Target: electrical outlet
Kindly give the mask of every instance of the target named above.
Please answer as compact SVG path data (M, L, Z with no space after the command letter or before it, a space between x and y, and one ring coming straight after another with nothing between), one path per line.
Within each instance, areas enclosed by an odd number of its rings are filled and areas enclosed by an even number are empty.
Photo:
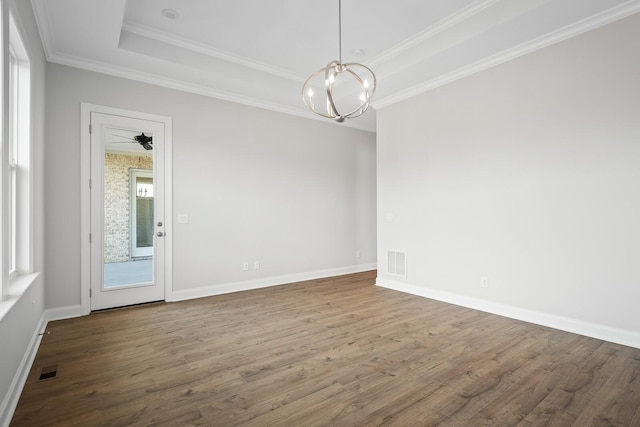
M249 263L248 261L244 261L242 266L242 270L245 271L249 271Z
M254 270L259 270L260 268L260 262L258 261L254 261L254 266L253 264Z
M356 258L360 258L361 256L361 252L360 250L356 250Z
M480 278L480 286L483 288L488 288L489 286L489 281L488 277L484 276Z

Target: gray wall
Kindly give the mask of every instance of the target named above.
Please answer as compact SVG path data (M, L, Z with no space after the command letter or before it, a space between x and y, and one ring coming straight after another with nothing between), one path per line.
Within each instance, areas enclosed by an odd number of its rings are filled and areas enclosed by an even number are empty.
M8 17L9 6L15 4L16 15L22 25L24 41L30 54L31 66L31 101L33 110L32 121L32 151L31 155L33 171L32 193L33 197L33 271L41 274L19 298L13 296L4 301L0 301L0 425L8 423L7 414L13 404L17 403L15 394L9 394L10 387L19 383L17 376L21 374L22 363L27 363L28 352L37 340L38 327L43 319L44 307L44 195L44 153L45 139L44 126L45 80L46 62L32 11L29 2L23 1L8 2L2 1L3 17ZM8 38L5 32L3 49L7 58ZM3 26L6 31L8 19ZM5 84L8 75L5 71ZM9 311L4 310L10 306Z
M618 332L640 345L640 158L640 15L636 15L378 111L378 229L379 283L421 294L431 294L480 307L498 307L516 316L544 318L614 334ZM387 274L387 248L407 250L408 274L406 279ZM480 288L480 277L489 278L489 288Z
M213 287L266 278L352 267L376 262L375 134L323 122L295 117L60 65L49 64L47 75L47 132L49 136L46 154L47 270L48 278L47 307L66 307L80 304L80 103L84 102L167 116L173 118L173 187L174 239L173 256L174 290L181 291L202 287ZM244 260L261 262L260 270L244 272L241 267ZM190 224L176 224L177 214L189 214ZM363 254L359 259L355 255L357 249Z

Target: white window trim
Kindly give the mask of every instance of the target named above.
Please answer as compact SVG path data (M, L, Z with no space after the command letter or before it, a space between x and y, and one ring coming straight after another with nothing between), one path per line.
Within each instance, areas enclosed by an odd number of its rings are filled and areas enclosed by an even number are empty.
M8 181L5 189L8 193L7 198L5 200L8 204L7 212L8 232L7 236L8 246L7 267L10 279L13 279L17 274L16 260L17 256L17 220L18 210L17 189L18 167L19 169L18 158L19 146L18 139L19 129L18 118L19 114L18 101L20 69L19 61L10 42L8 53L9 86L8 95L8 108L9 112L8 129L9 136L7 140L9 154L7 160L8 172L6 175Z
M13 57L17 62L17 88L18 94L17 105L13 105L15 100L10 100L3 96L3 120L2 169L2 234L3 238L2 253L2 283L0 291L0 301L12 301L19 297L35 279L33 272L33 188L31 151L32 147L31 80L31 62L27 42L23 28L13 2L3 3L2 16L2 88L12 94L12 75L9 71ZM17 150L9 149L14 135L19 138ZM10 124L9 109L14 107L17 113L11 117L16 117L16 122Z
M33 272L33 203L32 130L31 87L31 62L24 38L21 37L23 53L18 53L19 64L18 62L19 73L18 84L19 89L18 110L19 119L18 124L18 131L20 140L18 150L17 187L16 191L19 198L16 202L18 209L19 221L16 226L16 269L19 274L29 274ZM12 27L17 30L16 25Z

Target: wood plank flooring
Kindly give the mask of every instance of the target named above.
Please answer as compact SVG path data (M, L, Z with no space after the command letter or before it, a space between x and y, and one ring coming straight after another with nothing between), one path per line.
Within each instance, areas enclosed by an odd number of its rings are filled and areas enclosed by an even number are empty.
M176 303L157 304L97 313L89 316L49 323L50 335L44 336L11 426L184 426L193 425L220 426L433 426L514 426L640 426L640 350L463 308L374 286L375 272L368 272ZM42 369L56 365L57 377L39 381Z

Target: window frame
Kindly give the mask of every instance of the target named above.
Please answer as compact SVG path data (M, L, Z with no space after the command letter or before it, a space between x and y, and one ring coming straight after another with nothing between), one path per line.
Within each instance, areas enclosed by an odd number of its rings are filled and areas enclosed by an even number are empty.
M8 172L7 176L8 182L7 186L8 194L7 198L9 206L7 210L8 233L9 253L7 258L8 264L7 266L10 279L17 275L17 230L18 200L17 196L19 143L19 127L18 123L19 109L18 105L20 72L19 71L19 61L15 53L12 44L9 45L8 64L9 73L8 108L9 119L8 122L8 155L7 162Z
M2 172L2 234L3 240L1 257L2 281L0 288L0 301L16 297L22 288L22 277L33 274L33 192L32 161L31 156L32 146L31 77L32 73L29 50L21 23L13 2L3 3L2 14L2 83L3 97L2 109L2 153L0 165Z

